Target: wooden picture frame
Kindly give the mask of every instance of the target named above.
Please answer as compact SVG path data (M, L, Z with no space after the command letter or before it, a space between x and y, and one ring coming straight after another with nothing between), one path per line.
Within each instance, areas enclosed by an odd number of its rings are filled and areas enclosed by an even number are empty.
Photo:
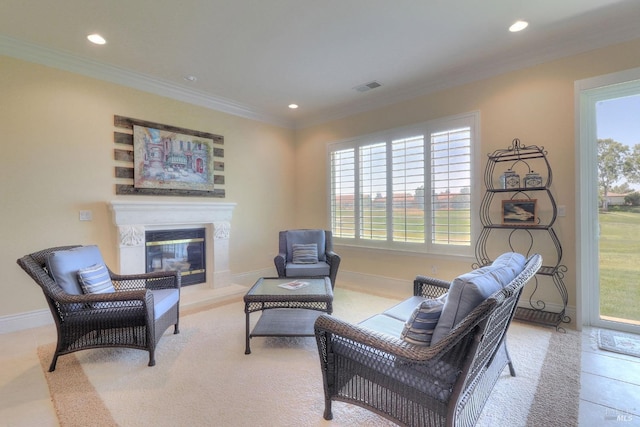
M511 199L502 201L502 224L512 226L533 226L537 224L537 199Z
M224 136L220 135L132 118L114 115L114 127L119 129L114 132L114 144L115 176L116 180L115 191L117 195L180 196L225 198ZM156 178L156 182L141 183L135 179L144 176L148 169L152 176L159 177L152 169L160 169L158 164L154 168L148 163L150 155L141 144L138 137L138 144L134 143L134 127L146 128L163 133L169 137L178 135L176 143L168 141L159 145L164 150L156 153L166 160L171 146L188 158L186 165L171 168L162 178L167 176L168 180ZM185 168L189 168L197 174L207 175L204 185L194 180L172 179L171 175L180 172L184 177ZM201 157L203 147L199 147L200 153L193 152L194 143L204 144L207 158ZM203 159L198 165L198 157ZM189 152L189 140L192 144ZM180 141L184 142L180 149Z

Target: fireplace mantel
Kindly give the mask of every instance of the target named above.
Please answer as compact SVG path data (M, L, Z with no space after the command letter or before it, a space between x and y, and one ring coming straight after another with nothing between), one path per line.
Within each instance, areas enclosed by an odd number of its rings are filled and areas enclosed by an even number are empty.
M211 288L219 288L229 285L231 273L229 267L229 244L232 214L236 203L202 202L193 202L121 201L110 201L109 206L113 214L113 220L118 229L118 237L119 243L118 258L121 274L136 274L145 272L145 231L150 230L196 227L204 227L207 231L206 235L207 267L207 286Z

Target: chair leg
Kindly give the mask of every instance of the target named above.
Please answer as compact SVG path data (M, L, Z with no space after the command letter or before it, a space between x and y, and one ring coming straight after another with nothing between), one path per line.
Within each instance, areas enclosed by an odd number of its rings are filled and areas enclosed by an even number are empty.
M506 345L506 339L504 343L503 341L504 349L508 361L508 365L510 373L511 376L515 378L516 374L514 366Z
M180 333L179 329L179 325L177 322L174 326L174 334L178 334Z
M52 361L49 368L49 372L53 372L55 370L58 357L58 353L56 352L53 357Z
M148 366L150 367L155 366L155 355L153 350L149 350L149 361Z
M332 404L331 399L325 399L325 410L323 416L325 420L331 420L333 419L332 410Z

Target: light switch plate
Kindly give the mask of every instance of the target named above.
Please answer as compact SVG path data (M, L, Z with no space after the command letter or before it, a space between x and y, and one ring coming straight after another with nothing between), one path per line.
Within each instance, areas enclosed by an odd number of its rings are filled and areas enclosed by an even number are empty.
M92 211L88 210L81 210L79 213L79 220L82 221L91 221L92 219Z

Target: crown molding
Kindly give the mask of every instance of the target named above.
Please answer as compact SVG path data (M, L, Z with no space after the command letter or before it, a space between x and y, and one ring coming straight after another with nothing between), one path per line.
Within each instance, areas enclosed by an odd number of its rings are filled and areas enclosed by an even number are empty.
M119 67L77 56L65 51L52 49L2 35L0 35L0 54L35 63L79 74L169 98L229 114L286 128L293 129L294 122L267 114L228 99L208 95L201 92L181 87L173 83L144 74L127 70Z

